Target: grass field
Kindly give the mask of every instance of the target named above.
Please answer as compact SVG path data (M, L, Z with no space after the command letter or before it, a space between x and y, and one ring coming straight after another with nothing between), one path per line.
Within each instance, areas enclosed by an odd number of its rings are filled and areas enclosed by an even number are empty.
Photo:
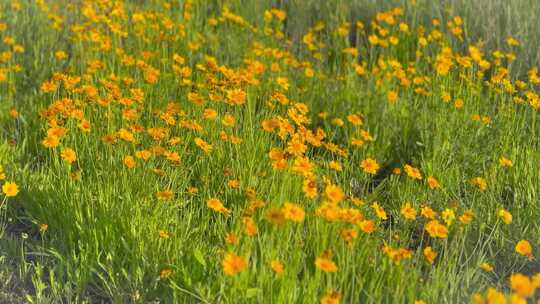
M0 1L0 303L533 303L540 298L540 181L540 124L539 120L540 2L535 0L428 1L324 0L261 1L77 0Z

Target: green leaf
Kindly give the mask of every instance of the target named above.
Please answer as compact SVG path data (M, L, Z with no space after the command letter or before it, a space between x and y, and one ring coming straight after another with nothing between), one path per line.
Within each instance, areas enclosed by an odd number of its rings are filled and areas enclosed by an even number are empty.
M201 251L197 248L193 250L193 253L195 258L202 266L206 268L207 265L206 264L205 259Z

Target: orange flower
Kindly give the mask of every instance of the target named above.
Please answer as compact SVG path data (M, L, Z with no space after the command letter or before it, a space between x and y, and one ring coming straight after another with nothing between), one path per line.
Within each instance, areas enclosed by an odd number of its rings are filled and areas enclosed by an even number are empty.
M213 148L211 144L207 143L207 142L200 138L195 138L194 141L197 146L207 154L211 152Z
M328 290L325 295L321 298L320 303L323 304L339 304L341 301L341 295L338 291Z
M245 217L242 218L242 221L244 225L244 230L245 234L249 236L253 236L257 234L258 233L258 229L254 220L253 219L253 218L245 216Z
M371 234L375 229L375 224L373 221L369 220L363 220L358 223L359 226L362 231L368 234Z
M337 272L338 268L336 264L331 260L327 258L323 257L318 257L315 262L316 268L325 272Z
M281 275L284 271L284 267L282 263L278 260L272 260L271 263L271 267L274 272L279 275L280 273Z
M232 232L228 233L227 234L225 237L225 242L228 244L233 245L238 244L238 239L236 235Z
M296 222L301 222L304 220L305 216L305 211L299 206L293 203L287 202L286 202L282 208L284 216L287 219Z
M515 247L515 251L519 254L523 256L525 256L529 258L529 260L532 260L532 248L530 244L527 240L520 240L516 245Z
M167 200L173 197L173 192L170 190L166 190L164 191L159 191L157 194L158 199L161 200Z
M534 286L529 278L530 277L528 277L522 274L518 273L517 274L513 274L510 278L510 284L515 293L523 297L529 297L533 295L535 290L535 286Z
M242 271L246 268L247 264L244 258L235 254L231 252L230 252L225 255L225 256L222 262L223 270L225 274L229 276L233 276L241 272Z
M203 115L204 118L207 119L213 120L214 119L217 117L217 111L211 108L208 108L204 110Z
M446 238L448 235L448 231L446 227L438 222L437 220L432 220L425 225L425 229L431 237Z
M389 258L397 265L399 265L401 261L402 260L406 259L410 259L412 256L412 251L405 248L394 248L386 244L385 244L383 248L384 253L386 253Z
M432 176L428 176L427 181L428 185L430 189L435 189L440 188L440 183Z
M395 91L392 90L387 93L387 97L389 101L389 102L393 103L397 101L399 97L398 93Z
M409 165L405 165L404 168L405 171L408 176L414 179L421 180L422 180L422 175L418 169L414 167Z
M344 229L340 230L340 232L341 237L348 243L351 243L357 238L358 234L356 230L354 229Z
M127 155L129 156L125 156L123 161L125 166L129 169L130 169L134 168L136 164L134 158L135 157Z
M421 215L428 219L435 219L435 218L437 215L437 213L432 209L429 207L425 206L421 208Z
M207 206L211 209L217 212L225 214L229 214L230 212L230 210L224 207L223 203L218 199L216 198L211 198L207 200Z
M168 278L172 273L172 269L166 268L160 271L160 279L162 279L163 280Z
M342 190L339 186L330 184L326 187L325 192L326 195L329 200L335 203L337 203L341 202L344 198L344 194Z
M78 126L83 132L90 132L91 126L90 122L85 119L82 119Z

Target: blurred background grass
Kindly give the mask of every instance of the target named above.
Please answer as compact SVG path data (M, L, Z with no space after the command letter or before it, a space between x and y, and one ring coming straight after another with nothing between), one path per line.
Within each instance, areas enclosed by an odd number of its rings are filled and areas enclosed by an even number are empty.
M250 16L258 16L264 9L276 7L286 10L288 15L285 31L293 41L301 40L302 36L312 26L319 21L323 21L332 28L345 21L354 22L360 20L367 26L377 12L396 7L406 8L405 13L409 21L419 24L429 24L433 18L439 18L445 25L447 16L460 16L464 19L465 39L467 43L482 43L487 51L502 48L506 43L507 38L511 36L518 39L521 43L513 71L521 76L531 67L540 63L540 19L537 15L540 11L540 0L397 0L287 0L261 1L240 0L233 3L234 10L251 21Z

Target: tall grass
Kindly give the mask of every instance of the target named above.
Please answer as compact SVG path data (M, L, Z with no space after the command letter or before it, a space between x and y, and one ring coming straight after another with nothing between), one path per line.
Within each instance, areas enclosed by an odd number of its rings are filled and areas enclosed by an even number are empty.
M526 74L539 60L538 1L312 1L213 1L177 2L157 1L53 1L1 2L0 23L5 23L0 51L13 55L0 63L7 77L0 85L2 143L0 157L6 181L16 181L21 191L14 197L4 198L0 215L0 302L165 303L311 303L334 296L346 303L415 303L462 303L489 287L506 288L509 276L519 271L529 275L538 272L538 262L515 251L517 241L528 240L538 255L539 169L538 83ZM378 24L400 39L387 47L373 44L368 37L377 32L369 23L379 17ZM424 206L437 211L437 221L449 231L446 237L430 237L427 216L419 214ZM491 67L483 70L480 60L472 59L470 68L461 67L456 57L473 57L470 46L480 48ZM431 40L422 47L420 27L430 32L433 17L440 20L441 40ZM497 50L517 56L515 62L500 61L509 73L497 81L498 66L491 51ZM453 51L453 66L447 74L437 69L446 45ZM464 19L461 39L452 34L446 23L459 15ZM238 273L231 275L223 265L232 252L239 257ZM287 202L294 202L306 215L297 221L285 211ZM336 273L316 265L318 257L336 262ZM383 22L389 15L408 25L408 32ZM367 159L375 159L380 167L372 174L360 166ZM404 209L406 201L417 213L414 220L406 219ZM298 137L307 150L298 152L291 146ZM424 253L429 246L438 254L431 263ZM270 265L279 260L286 269L280 275ZM317 197L308 197L304 186L315 185ZM77 152L72 163L63 153L67 147ZM302 160L315 165L314 170L297 169ZM271 148L281 149L284 155L271 160ZM505 223L500 210L512 213L512 223ZM308 31L314 34L315 48L306 43ZM520 41L519 47L507 44L510 35ZM210 198L218 198L224 206L211 207ZM385 210L386 219L372 205L375 201ZM367 221L373 221L374 233L362 227ZM342 52L348 48L358 49L358 56ZM494 271L482 270L481 263L490 263ZM419 170L420 178L409 171L409 165ZM429 177L437 180L441 187L431 186ZM207 151L199 139L213 146ZM355 125L353 113L363 122ZM527 85L519 89L518 77ZM403 8L403 17L393 8ZM505 166L502 157L513 163ZM140 151L149 153L146 161ZM325 28L316 29L320 20Z

